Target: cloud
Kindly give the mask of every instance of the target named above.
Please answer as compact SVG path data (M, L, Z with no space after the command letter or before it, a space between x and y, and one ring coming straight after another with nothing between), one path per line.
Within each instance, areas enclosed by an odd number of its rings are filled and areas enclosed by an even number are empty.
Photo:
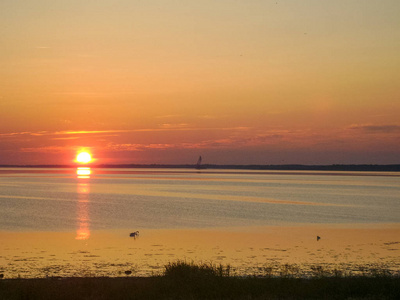
M65 152L66 148L67 147L55 146L48 146L46 147L40 147L22 148L21 147L20 152L39 153L60 153Z
M170 129L187 128L188 126L188 124L184 123L176 124L163 123L165 124L161 124L160 127L163 129Z
M108 143L105 150L116 151L143 151L149 149L167 150L168 149L221 149L263 145L278 143L286 137L294 133L285 131L272 131L269 133L247 136L246 132L237 136L234 134L225 138L205 140L199 142L189 143L181 142L183 143L166 143L140 144ZM246 127L234 127L239 131L249 129Z
M82 135L95 134L93 135L108 133L114 133L131 132L136 130L84 130L78 131L70 130L66 130L64 131L45 131L29 132L27 131L23 132L1 133L0 132L0 137L9 137L25 135L32 136L59 136L78 135Z
M375 133L379 132L380 133L385 133L400 132L400 125L392 125L394 124L386 125L382 125L364 124L355 124L351 125L348 129L355 130L360 130L366 132Z
M90 134L97 134L108 133L127 132L126 130L96 130L80 131L76 131L68 130L66 131L60 131L49 133L49 135L71 135Z
M154 118L173 118L182 117L182 115L178 114L172 114L168 115L163 115L157 116Z
M105 147L107 151L108 150L117 152L128 151L143 151L147 149L154 149L163 150L168 149L179 148L179 145L175 144L130 144L128 143L124 144L110 143Z
M22 135L32 135L32 136L34 135L39 136L37 135L42 135L43 132L14 132L10 133L0 133L0 137L10 137Z
M122 133L145 132L151 132L174 131L213 131L217 130L230 131L228 130L237 131L241 131L250 129L250 127L216 127L202 128L186 127L189 125L185 123L177 124L173 124L165 123L156 128L129 129L127 130L75 130L53 131L44 131L30 132L26 131L22 132L0 133L0 137L11 137L20 135L37 136L57 136L80 135L88 135L109 134Z
M202 115L198 116L199 119L212 120L222 119L226 117L226 114L225 116L221 115L212 115L206 114L208 115Z
M110 133L121 132L125 132L122 130L117 131L115 130L108 130L102 131L98 130L96 131L57 131L53 132L47 131L27 132L28 131L22 132L2 133L0 133L0 137L11 137L27 135L28 136L57 136L62 135L60 136L68 135L72 135L93 134Z
M51 139L53 140L73 140L78 139L80 138L76 136L73 136L69 137L57 137Z

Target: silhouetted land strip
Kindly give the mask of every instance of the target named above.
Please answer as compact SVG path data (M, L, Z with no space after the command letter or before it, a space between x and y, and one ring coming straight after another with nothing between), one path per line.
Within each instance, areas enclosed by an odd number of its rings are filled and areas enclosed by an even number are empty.
M384 269L371 269L362 276L344 275L342 271L335 270L334 273L328 273L322 267L316 268L312 277L306 278L298 277L292 265L283 268L280 277L273 277L267 273L265 277L236 277L230 276L230 266L188 263L184 261L178 261L165 266L165 271L162 276L146 277L121 277L117 278L93 277L70 278L22 279L7 279L0 280L0 299L32 299L145 299L370 299L400 299L400 277Z
M382 171L391 172L400 172L400 164L381 165L365 164L353 164L347 165L343 164L323 165L301 165L297 164L281 165L226 165L204 164L202 166L202 170L212 169L253 170L267 170L296 171L365 171L378 172ZM179 164L101 164L91 164L90 167L97 168L154 168L163 168L176 169L180 168L185 169L195 169L197 165ZM78 165L0 165L1 168L76 168Z
M334 277L303 279L295 278L256 278L218 277L178 278L162 276L160 277L138 278L133 277L121 278L106 278L102 277L84 278L58 278L36 279L16 279L0 280L0 299L29 299L33 300L40 299L121 299L369 299L400 299L400 277L354 277L346 278Z

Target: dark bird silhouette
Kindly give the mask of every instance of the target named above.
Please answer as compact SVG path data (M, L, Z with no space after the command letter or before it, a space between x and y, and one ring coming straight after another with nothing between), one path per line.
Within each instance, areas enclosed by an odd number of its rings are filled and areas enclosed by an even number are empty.
M130 233L130 237L131 237L135 238L139 236L139 231L135 231L135 232Z
M125 272L126 275L131 275L132 273L132 271L128 270L126 271Z
M317 236L317 241L318 241L322 238L320 236Z

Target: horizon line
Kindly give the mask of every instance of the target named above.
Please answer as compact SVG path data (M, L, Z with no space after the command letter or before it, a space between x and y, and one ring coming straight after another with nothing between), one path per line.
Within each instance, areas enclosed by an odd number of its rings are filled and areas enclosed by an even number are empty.
M318 164L314 165L302 164L228 164L203 164L199 169L237 169L260 170L294 170L339 171L400 171L400 164ZM174 164L152 163L147 164L129 163L123 164L82 164L84 165L76 164L0 164L0 168L75 168L80 167L103 168L188 168L196 168L196 164Z

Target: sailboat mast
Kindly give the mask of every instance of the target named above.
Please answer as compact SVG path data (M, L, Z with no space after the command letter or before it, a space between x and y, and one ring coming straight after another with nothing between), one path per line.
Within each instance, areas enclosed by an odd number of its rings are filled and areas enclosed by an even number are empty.
M196 169L200 169L201 168L202 158L203 157L199 156L196 166Z

